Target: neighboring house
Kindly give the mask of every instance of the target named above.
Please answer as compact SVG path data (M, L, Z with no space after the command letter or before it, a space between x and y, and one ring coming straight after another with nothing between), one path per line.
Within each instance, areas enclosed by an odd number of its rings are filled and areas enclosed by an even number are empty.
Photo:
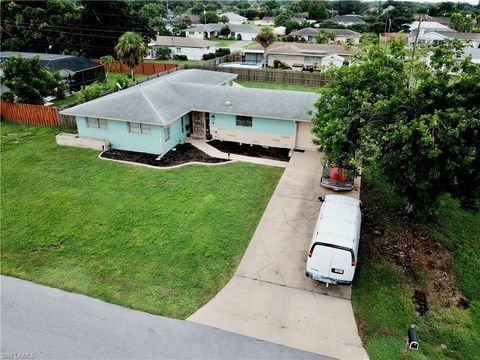
M36 56L40 57L40 66L48 69L52 72L58 71L64 82L68 84L71 91L79 90L81 87L106 78L103 65L94 62L78 56L53 54L9 51L4 51L0 53L0 64L12 57L16 56L20 56L24 58L32 58Z
M75 116L80 137L108 140L115 149L163 155L190 136L199 139L210 137L221 140L283 148L316 149L312 143L312 112L319 95L314 93L260 89L228 86L237 76L236 74L201 70L181 70L65 110L60 113Z
M302 23L306 21L306 22L310 23L314 23L317 21L313 20L309 20L308 18L309 14L308 12L302 12L304 13L299 13L294 15L292 18L292 20L298 23Z
M165 20L166 21L170 24L178 25L183 23L183 18L186 16L184 15L171 15L173 16L166 17ZM191 24L201 24L202 22L200 16L196 15L188 15L189 19L190 17Z
M426 14L418 14L414 17L418 20L420 20L421 17L423 21L436 22L440 24L448 26L449 24L450 19L449 17L441 16L434 17Z
M409 29L410 31L414 31L418 30L419 26L421 30L428 31L440 31L447 32L449 31L454 32L456 31L452 29L447 26L434 21L415 21L409 25Z
M345 58L341 56L334 54L332 55L328 55L321 59L321 67L325 69L332 66L339 67L343 65L345 61Z
M352 47L347 50L343 45L327 44L296 43L286 42L276 42L268 47L268 66L274 66L274 61L277 60L282 62L291 68L294 65L309 65L320 66L323 58L329 55L338 55L346 59L360 50L356 47ZM258 44L250 48L245 49L245 61L258 63L263 62L264 49Z
M342 25L347 26L355 24L363 24L366 22L365 21L361 19L361 16L353 14L349 14L351 15L338 15L333 17L328 20L330 20L337 23Z
M469 42L473 48L480 48L480 33L465 33L449 31L439 31L423 30L420 27L420 32L418 35L418 43L427 43L433 45L437 45L446 40L450 40L457 39L462 41ZM407 42L407 47L412 47L415 41L417 35L417 31L411 31L408 37Z
M290 35L303 40L307 42L315 43L317 33L321 32L321 31L334 34L335 36L334 40L329 42L335 44L345 44L350 37L354 44L358 44L360 41L361 34L357 32L347 29L331 29L309 28L305 28L294 32L290 33Z
M190 60L201 60L204 54L210 53L216 51L215 42L201 39L183 37L163 36L157 36L155 40L153 40L148 44L149 50L149 57L154 59L157 58L157 49L160 47L167 47L172 50L172 55L185 55Z
M186 30L186 37L201 39L214 39L220 35L220 31L224 26L224 24L206 24L190 28ZM247 24L234 24L228 23L230 30L230 36L236 38L241 37L242 40L254 40L258 33L259 29L251 25Z
M286 27L284 26L277 26L279 27L274 27L274 32L277 36L278 35L282 36L286 34Z
M262 18L262 19L254 21L254 24L258 26L274 26L275 22L275 17L271 16L266 16Z
M230 25L231 24L242 24L246 23L248 19L247 18L232 12L227 12L219 15L220 17L225 15L226 16L228 17Z

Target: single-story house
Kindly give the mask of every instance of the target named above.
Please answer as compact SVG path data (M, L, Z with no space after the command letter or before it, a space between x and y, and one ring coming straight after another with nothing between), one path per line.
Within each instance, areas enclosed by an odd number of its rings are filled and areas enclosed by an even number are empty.
M331 54L333 55L328 55L322 58L320 63L322 68L327 68L333 66L339 67L343 65L345 61L345 58L336 54Z
M226 25L222 24L211 24L200 25L190 28L186 29L186 37L201 39L213 39L219 36L221 29ZM241 40L254 40L259 32L258 28L248 24L233 24L229 23L227 24L230 29L230 37L241 38Z
M254 24L257 26L274 26L275 22L275 17L273 16L266 16L262 18L262 19L254 21Z
M40 66L48 69L52 72L58 71L64 82L69 85L70 91L77 91L83 86L88 85L105 78L104 66L102 65L81 57L71 55L51 54L27 52L8 51L0 52L0 64L12 57L17 56L30 59L34 57L38 56L40 60Z
M248 20L247 18L235 13L231 12L227 12L219 15L220 17L225 16L227 16L229 20L228 22L231 24L243 24L247 22Z
M161 47L168 47L172 51L172 55L185 55L190 60L201 60L204 54L215 52L216 49L215 42L201 39L183 37L165 36L158 36L148 44L149 50L149 58L157 58L157 49Z
M339 24L346 26L357 24L364 24L365 22L366 21L362 20L360 15L350 14L348 15L341 15L333 16L333 17L328 20L330 20Z
M238 75L231 73L191 69L178 71L62 111L61 114L75 116L80 137L108 140L114 149L149 153L161 155L166 153L188 136L199 139L206 138L290 149L296 148L314 150L311 130L313 126L311 120L319 94L303 92L259 89L229 86Z
M357 47L353 46L347 49L343 45L329 44L295 43L289 42L276 42L268 47L268 66L273 66L276 59L291 67L295 64L320 66L322 58L326 56L336 54L346 59L360 50ZM255 62L259 63L263 62L264 51L260 44L258 44L250 48L245 49L245 61L250 62Z
M285 35L286 33L286 27L284 26L277 26L279 27L274 27L274 29L273 29L275 34L281 36Z
M337 44L345 44L349 38L352 39L353 43L356 44L360 43L361 34L357 32L347 29L329 29L311 28L309 27L292 32L290 35L299 39L302 39L307 42L316 43L316 34L322 31L327 33L331 33L335 35L334 39L330 41L330 43Z
M425 14L416 14L415 17L416 20L420 20L420 18L425 21L434 22L436 22L440 24L448 26L450 21L450 18L445 16L436 16L436 17Z
M418 36L418 43L428 43L434 45L436 45L446 40L451 39L449 40L456 39L463 41L469 41L473 48L480 48L480 33L460 32L449 31L445 31L423 30L421 26ZM409 33L407 41L407 46L412 47L415 41L417 34L417 29Z
M434 21L413 21L409 26L409 31L416 31L420 27L421 30L436 31L450 32L454 32L456 31L452 29L447 26Z

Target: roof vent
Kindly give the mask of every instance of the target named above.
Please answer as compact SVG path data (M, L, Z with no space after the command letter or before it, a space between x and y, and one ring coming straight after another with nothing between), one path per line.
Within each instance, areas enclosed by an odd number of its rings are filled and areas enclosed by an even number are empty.
M225 103L226 108L227 107L231 107L232 106L230 101L227 100Z

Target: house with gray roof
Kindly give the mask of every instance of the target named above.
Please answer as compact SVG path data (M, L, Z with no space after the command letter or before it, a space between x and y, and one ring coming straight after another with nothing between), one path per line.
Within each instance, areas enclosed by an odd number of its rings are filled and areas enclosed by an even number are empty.
M217 24L209 23L211 24L198 25L198 26L186 29L186 37L201 39L213 39L219 36L221 30L224 26L228 26L230 30L230 36L238 39L245 40L254 40L259 32L259 28L248 24L235 24L231 23L223 24Z
M333 16L330 20L337 23L342 25L347 26L355 24L364 24L365 22L361 17L361 16L354 14L350 14L348 15L341 15Z
M75 116L79 135L83 137L109 141L115 149L163 155L169 151L188 136L198 139L210 138L241 143L292 149L297 148L313 150L311 129L312 125L311 120L319 95L314 93L247 88L230 86L237 75L232 73L191 69L178 71L65 110L61 114Z
M328 29L312 28L308 27L308 28L301 29L290 33L290 35L297 39L312 43L316 42L316 35L320 32L324 32L332 35L333 39L328 42L334 44L345 44L350 38L353 44L358 44L360 41L361 34L357 32L347 29Z
M171 52L172 56L177 55L186 55L188 60L201 60L204 54L211 53L216 51L216 42L200 39L183 37L171 36L161 36L157 35L155 39L152 39L148 45L149 51L149 58L157 59L157 50L160 48L169 48Z

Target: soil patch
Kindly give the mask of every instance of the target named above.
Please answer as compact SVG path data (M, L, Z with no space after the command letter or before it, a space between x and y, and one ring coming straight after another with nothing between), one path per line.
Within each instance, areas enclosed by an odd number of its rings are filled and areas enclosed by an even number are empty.
M264 147L260 145L241 144L235 142L215 140L210 140L208 144L225 153L228 153L261 158L274 160L285 161L289 161L289 154L290 150L288 149L272 147Z
M127 161L161 167L167 167L184 164L191 162L216 163L228 162L228 160L212 157L201 151L192 145L193 144L179 144L162 157L163 158L158 159L158 155L145 153L111 149L104 152L101 156L104 158Z
M385 218L385 213L393 209L385 209L385 205L377 201L368 204L369 196L364 194L373 189L369 183L363 181L362 186L363 198L367 200L364 204L362 227L363 250L373 259L390 259L402 268L413 289L412 298L420 315L424 315L431 307L438 306L443 307L458 306L464 308L468 305L463 301L464 297L456 287L456 281L453 269L453 258L451 253L438 242L415 229L400 208L392 213L393 218L389 219Z

